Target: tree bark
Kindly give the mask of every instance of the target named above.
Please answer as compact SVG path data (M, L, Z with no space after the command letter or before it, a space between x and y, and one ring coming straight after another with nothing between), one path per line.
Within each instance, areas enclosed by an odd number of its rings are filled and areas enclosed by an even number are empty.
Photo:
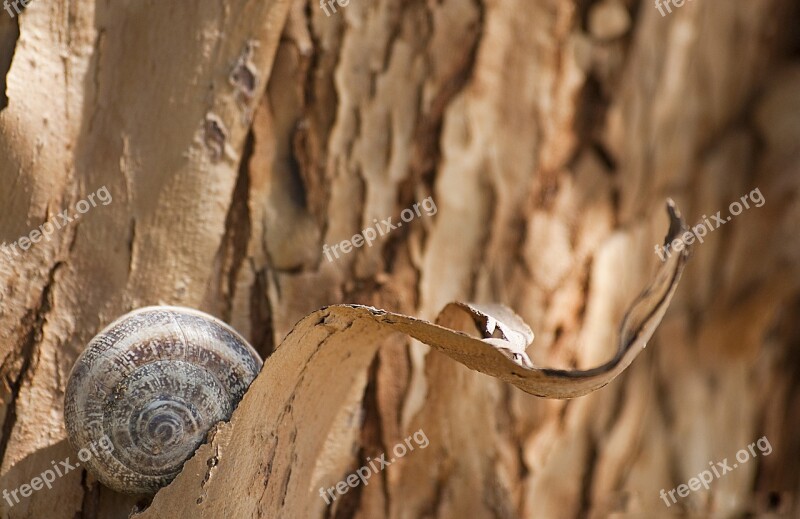
M800 47L795 30L800 14L791 0L689 2L663 17L651 3L630 0L352 1L328 17L317 3L283 0L69 2L33 0L18 17L0 13L0 240L10 246L0 253L0 488L15 490L59 461L74 456L63 427L63 393L72 363L94 334L125 311L149 304L183 305L207 311L234 325L267 359L299 320L327 304L358 303L432 320L449 301L501 302L516 310L537 334L529 353L535 365L568 369L597 366L613 356L618 322L661 261L652 251L665 235L664 199L673 197L691 226L758 189L764 198L697 242L682 285L649 347L610 385L585 397L567 401L536 398L398 335L385 338L332 412L324 472L336 482L421 429L431 442L327 506L311 487L314 515L338 517L604 517L614 512L660 516L680 511L728 516L800 509L799 376L800 250L796 220L800 210ZM154 498L116 494L78 468L12 506L0 499L0 517L126 517L135 508L154 518L189 510L205 494L163 490ZM759 455L667 508L658 491L675 488L764 436L774 452ZM437 207L366 245L328 261L322 246L338 243L430 197ZM290 510L268 484L270 467L261 467L262 494L248 487L224 499L253 502L256 510ZM264 440L264 452L219 456L217 463L243 465L295 434L288 426L282 435ZM78 205L105 187L114 200L81 212ZM33 244L20 240L49 221L61 227ZM292 383L290 365L274 384ZM184 471L173 486L195 476Z

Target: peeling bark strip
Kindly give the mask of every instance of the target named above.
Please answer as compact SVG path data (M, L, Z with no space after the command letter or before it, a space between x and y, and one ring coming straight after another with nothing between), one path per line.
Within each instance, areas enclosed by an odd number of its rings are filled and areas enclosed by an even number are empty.
M590 370L558 370L533 367L524 351L534 336L528 326L512 311L500 305L449 304L434 323L361 305L336 305L321 309L302 319L266 363L229 423L222 425L210 443L202 446L173 483L157 494L150 508L136 517L314 517L322 512L323 503L314 495L319 487L330 487L342 475L325 470L325 443L342 403L354 387L361 391L366 380L360 376L368 367L378 346L392 331L400 331L431 346L472 369L502 379L533 395L552 398L570 398L584 395L606 385L624 370L645 346L659 324L675 292L690 252L684 251L662 264L652 282L630 307L620 326L618 351L610 361ZM670 227L666 240L670 241L686 230L685 225L670 202ZM215 460L213 477L207 469L210 460ZM257 495L255 499L229 498Z

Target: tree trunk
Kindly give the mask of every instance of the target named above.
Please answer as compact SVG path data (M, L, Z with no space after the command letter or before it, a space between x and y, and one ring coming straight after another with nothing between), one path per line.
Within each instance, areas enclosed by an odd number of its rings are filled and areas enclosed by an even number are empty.
M366 368L344 381L334 371L302 380L321 394L340 382L341 405L330 412L325 451L304 453L316 461L314 480L299 479L310 467L269 457L288 439L302 438L310 407L289 406L260 450L214 452L214 466L234 465L250 483L237 491L210 470L203 476L188 469L207 462L200 453L172 485L151 497L117 495L79 468L19 501L0 499L0 517L126 517L136 507L143 517L213 516L211 507L246 503L254 516L276 517L301 508L318 517L604 517L616 511L655 517L683 511L699 515L800 511L800 412L800 270L797 219L800 214L800 55L796 32L800 11L791 0L690 1L662 15L650 2L543 0L352 1L343 6L283 0L69 2L32 0L18 16L0 12L0 237L0 446L0 487L12 491L74 453L65 436L62 399L70 368L89 340L109 322L132 308L158 303L195 307L229 321L267 359L276 387L301 382L303 367L268 359L299 320L327 304L358 303L431 320L451 301L501 302L516 310L537 334L528 352L536 366L570 369L598 366L612 357L622 315L662 261L651 251L665 236L664 200L673 197L690 226L707 222L674 300L649 346L617 380L587 396L568 401L534 397L398 334L382 337L376 354L362 353ZM317 480L333 485L420 430L430 442L328 504L319 496ZM749 461L676 501L659 497L726 459L730 465L750 445ZM340 242L391 217L397 228L347 253ZM234 427L223 429L200 451L244 441ZM257 403L234 418L258 431ZM287 488L308 488L308 503L286 502ZM436 208L405 220L402 211L426 200ZM332 354L331 362L357 362L358 358Z

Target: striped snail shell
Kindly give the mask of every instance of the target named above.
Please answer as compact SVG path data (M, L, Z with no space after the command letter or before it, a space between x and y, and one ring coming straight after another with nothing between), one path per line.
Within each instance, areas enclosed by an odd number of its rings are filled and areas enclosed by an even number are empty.
M184 463L205 440L207 433L217 422L227 420L262 366L262 361L256 351L231 327L210 315L186 308L159 306L143 308L122 316L94 337L74 365L67 384L65 399L65 423L70 442L79 453L80 465L86 467L106 486L124 493L152 493L168 483L180 472Z

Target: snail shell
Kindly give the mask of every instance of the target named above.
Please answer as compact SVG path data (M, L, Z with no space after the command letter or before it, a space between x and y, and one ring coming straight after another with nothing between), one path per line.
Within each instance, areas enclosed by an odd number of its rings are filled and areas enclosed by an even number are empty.
M191 309L161 306L143 308L122 316L93 338L72 369L65 393L65 423L70 442L79 453L80 460L103 484L117 491L129 493L152 493L171 481L217 422L227 420L262 366L262 361L256 351L232 328L214 317Z

